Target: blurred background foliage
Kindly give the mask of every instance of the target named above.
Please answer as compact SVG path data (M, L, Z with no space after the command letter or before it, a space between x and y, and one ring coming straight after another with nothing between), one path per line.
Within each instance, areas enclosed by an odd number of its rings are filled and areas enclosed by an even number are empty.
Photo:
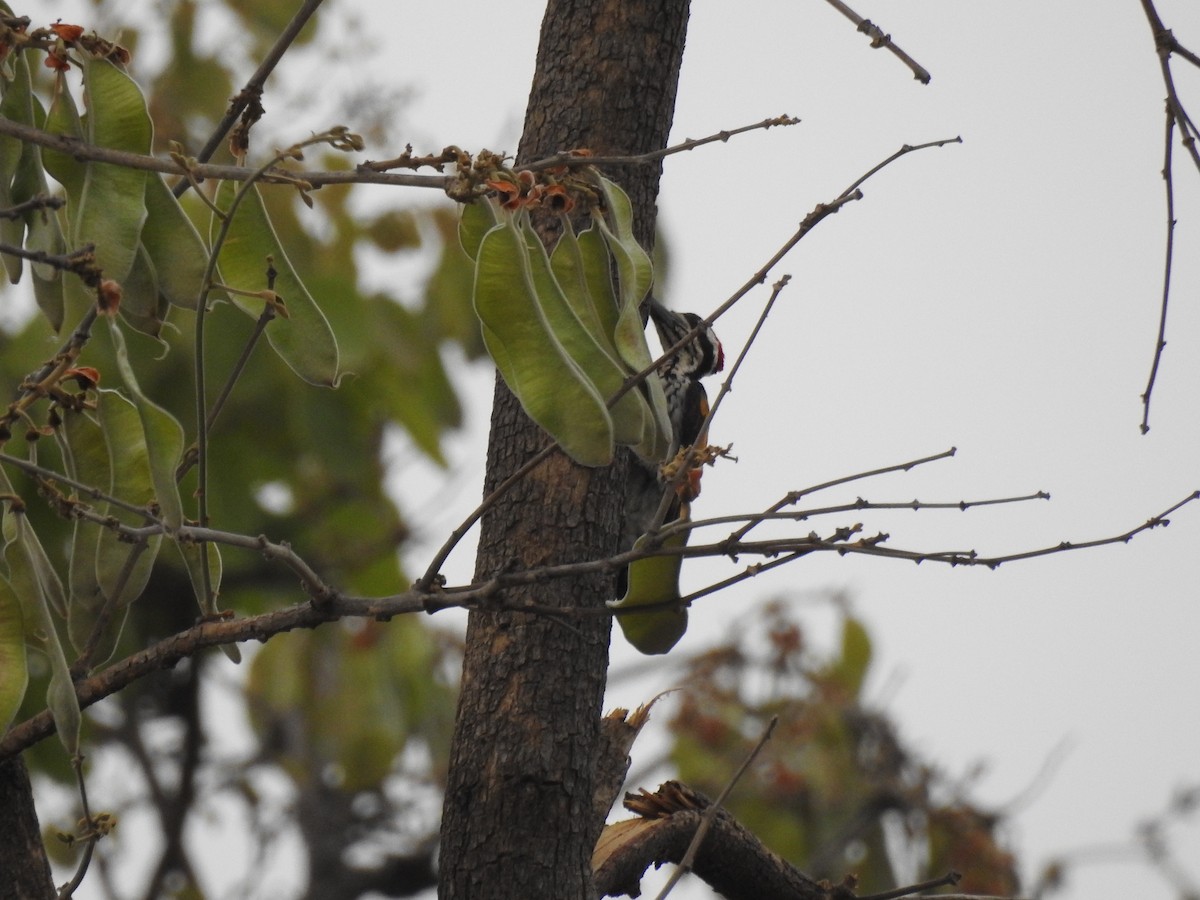
M869 633L841 596L826 598L840 610L840 643L824 654L810 646L793 603L783 600L766 605L758 619L736 625L727 643L689 661L679 704L670 726L674 735L669 758L681 781L711 796L717 796L772 716L779 721L756 766L725 803L732 813L776 852L813 877L839 884L847 871L856 873L859 893L882 893L895 885L934 879L954 870L966 876L958 886L964 894L1014 896L1020 891L1015 858L1003 847L1003 814L978 808L968 800L966 786L956 784L905 745L889 715L868 705L862 692L871 670L872 648Z
M357 595L384 595L408 586L398 551L412 530L385 487L384 440L393 439L390 465L401 467L418 456L444 465L443 442L460 423L461 409L442 355L448 341L459 345L453 359L478 357L481 348L463 277L446 254L429 291L421 284L365 290L359 262L372 251L400 258L437 255L455 231L456 209L378 190L367 213L355 207L357 188L341 186L314 191L315 210L307 210L290 187L262 189L276 232L337 335L344 377L338 390L316 389L300 381L264 344L257 348L212 433L209 503L216 527L287 541L328 580ZM92 713L87 734L91 758L123 757L142 785L103 799L119 817L152 802L166 838L156 871L143 888L148 896L198 891L182 834L196 798L196 781L216 778L223 791L254 806L264 766L292 779L296 819L308 847L313 896L338 896L318 889L317 878L344 875L346 848L407 816L412 847L436 835L437 803L454 708L456 647L414 616L387 625L355 623L278 637L250 659L248 676L238 688L257 747L241 760L209 760L201 686L220 678L221 657L201 657L115 696ZM130 73L143 88L155 126L156 153L178 143L193 154L206 140L242 82L296 11L293 0L240 3L157 2L153 20L131 18L127 3L97 2L85 26L132 49ZM126 328L135 367L144 390L194 434L193 315L171 308L160 342ZM23 286L0 288L6 327L0 334L0 376L11 391L50 356L85 310L77 290L60 336L33 309ZM186 571L164 552L122 635L117 659L193 624L198 613ZM298 584L255 554L223 553L222 607L248 615L303 600ZM254 321L228 303L218 303L206 319L210 398L220 389L250 336ZM34 501L29 518L64 572L72 525ZM300 134L275 131L282 117L270 116L252 132L252 160L334 122L305 117ZM373 146L390 146L399 127L398 110L379 107L353 113L354 127L374 137ZM108 330L97 327L79 363L99 369L102 386L119 385ZM47 740L26 755L38 773L68 784L74 779L60 745ZM428 785L432 798L414 828L410 804L385 799L398 783ZM310 105L284 78L270 81L264 105L285 112ZM43 707L48 670L34 658L35 676L18 721ZM189 192L182 200L201 234L208 234L209 210ZM312 53L322 25L311 22L290 54ZM51 74L31 56L36 92L48 103ZM345 157L316 151L304 163L313 168L346 167ZM366 868L379 872L401 854L394 842ZM39 460L50 467L61 463L51 441L43 441ZM13 472L14 485L24 497L37 494L29 480ZM45 10L16 8L40 26ZM212 45L214 17L229 40ZM165 731L174 737L161 747L146 736ZM186 499L195 487L194 471L182 485ZM114 864L127 851L116 834ZM422 856L428 882L429 849Z
M355 897L372 890L399 896L430 889L458 666L457 642L413 616L386 623L350 623L273 638L234 676L218 654L198 657L103 702L87 716L95 802L130 822L148 815L158 838L149 851L132 829L120 829L100 846L93 882L105 896L201 896L202 872L223 862L202 858L187 836L193 821L220 819L217 802L233 804L253 863L244 875L249 894L260 862L298 835L310 898ZM417 457L444 463L443 445L460 423L461 410L446 359L480 359L482 348L469 302L470 270L457 244L454 207L372 188L328 187L314 192L311 212L290 188L266 187L263 195L281 241L336 333L346 376L336 391L301 383L266 346L258 348L212 434L210 504L214 526L288 542L329 581L354 594L387 594L407 585L399 551L414 529L386 490L387 475ZM684 662L688 686L673 717L667 766L698 789L716 796L771 714L782 722L756 777L735 793L731 809L774 849L820 878L858 871L863 889L883 890L914 875L959 867L973 872L972 890L1005 895L1016 889L1013 863L996 837L1002 817L976 809L903 745L888 717L861 702L872 653L865 627L846 613L839 653L818 661L796 622L779 606L764 621L733 633L726 645ZM123 0L94 0L91 20L78 23L132 49L131 73L146 92L160 154L176 142L194 153L297 7L295 0L161 0L150 18L135 19ZM289 54L326 66L352 60L354 78L329 79L323 98L281 76L270 80L264 102L269 114L253 131L251 159L338 121L365 135L381 157L402 148L403 94L366 66L370 30L319 15ZM192 315L173 308L160 341L130 332L131 351L143 388L193 433ZM187 574L165 553L121 635L118 658L191 625L198 614ZM3 286L6 329L0 331L0 377L11 389L52 354L60 341L19 291ZM259 556L225 551L221 606L248 615L300 601L299 586ZM250 334L254 322L225 302L207 317L210 393L219 389ZM72 780L61 746L47 740L26 754L51 802L48 832L73 820L70 792L50 785ZM365 259L423 259L423 278L366 290ZM71 524L33 502L29 518L63 567ZM80 363L113 373L113 352L105 329L97 329ZM148 853L155 858L132 893L123 870ZM47 672L41 671L19 719L41 709ZM189 192L183 202L206 235L208 211ZM346 167L346 157L311 154L306 166ZM399 435L404 452L385 460L384 441ZM230 751L219 731L240 732L241 750ZM52 838L48 844L68 866L74 853ZM33 498L33 485L14 472L19 492ZM78 300L65 319L68 330L83 312ZM44 69L34 65L43 97L49 82ZM48 445L41 462L58 464ZM280 121L305 133L282 133Z

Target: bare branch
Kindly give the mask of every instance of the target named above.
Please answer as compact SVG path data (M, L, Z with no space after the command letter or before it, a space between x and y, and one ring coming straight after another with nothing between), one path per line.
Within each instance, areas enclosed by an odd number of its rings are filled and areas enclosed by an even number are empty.
M833 487L882 474L900 471L906 472L921 465L955 456L957 451L955 446L946 451L906 462L845 476L816 485L791 492L763 513L763 520L787 506L794 504L805 496ZM731 537L736 541L741 541L756 523L752 520Z
M955 871L950 871L941 877L923 882L873 894L859 896L856 900L897 900L911 895L949 885L956 885L962 878L961 874ZM946 895L936 895L941 899Z
M929 84L931 80L931 74L896 45L892 40L891 35L886 34L876 25L856 13L841 0L826 0L855 24L858 31L870 36L872 48L886 47L913 72L915 78L923 84Z
M696 874L722 896L735 900L769 897L786 897L798 900L827 900L831 895L828 883L819 883L766 848L761 841L726 810L710 802L704 795L676 781L667 781L652 793L626 794L625 807L638 817L608 825L592 859L596 886L601 896L638 895L642 876L649 865L681 861L706 813L715 808L709 837L697 855L693 866Z
M58 210L66 204L64 198L40 194L25 201L10 207L0 209L0 218L15 220L34 210Z
M96 161L173 176L192 177L202 180L248 181L255 170L233 165L216 165L190 160L186 166L172 158L144 155L95 146L64 135L53 134L0 117L0 134L7 135L63 153L81 161ZM453 180L446 176L387 173L354 170L313 172L273 167L258 177L265 183L295 184L298 178L315 187L338 184L368 184L445 189Z
M243 89L231 100L229 108L198 156L199 163L207 162L217 150L236 121L249 106L260 101L266 81L306 24L324 0L305 0L279 36ZM190 179L177 186L176 196L180 196L191 184Z
M687 139L680 143L658 150L636 155L602 156L583 156L566 151L516 167L518 171L539 171L551 168L562 167L639 165L649 164L671 155L692 150L713 142L727 142L731 137L751 131L799 124L801 120L785 114L753 124L728 130L723 130L700 139Z
M1172 55L1176 54L1200 68L1200 57L1181 45L1171 30L1166 27L1151 0L1140 0L1151 29L1160 63L1160 68L1167 94L1165 109L1166 121L1164 147L1164 164L1162 173L1165 183L1167 204L1167 232L1165 260L1159 327L1146 389L1142 395L1143 413L1140 429L1143 434L1148 432L1151 397L1166 344L1166 326L1171 279L1174 261L1174 236L1175 224L1173 165L1173 145L1174 129L1178 126L1181 143L1190 156L1196 168L1200 172L1200 150L1197 146L1197 129L1179 97L1170 64Z
M1166 194L1166 214L1167 218L1165 256L1159 327L1151 368L1146 388L1142 396L1143 406L1143 416L1140 428L1143 435L1149 431L1150 400L1166 343L1165 336L1173 265L1175 228L1174 191L1172 162L1173 138L1175 119L1167 110L1164 145L1164 163L1162 171Z

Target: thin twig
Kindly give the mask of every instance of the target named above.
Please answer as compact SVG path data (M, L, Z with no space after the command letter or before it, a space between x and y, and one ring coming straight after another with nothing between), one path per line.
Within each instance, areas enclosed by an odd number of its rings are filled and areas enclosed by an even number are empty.
M416 589L426 593L435 586L442 567L452 551L480 518L505 494L558 448L558 443L554 441L545 446L531 457L493 490L461 521L434 555L421 578L416 583Z
M861 480L883 474L900 471L906 472L916 467L944 459L954 457L957 451L954 446L946 451L906 462L841 477L789 493L763 513L764 517L778 512L787 506L793 505L805 496L854 481ZM741 541L756 524L753 520L731 536L732 541Z
M219 414L223 408L251 357L254 350L269 324L276 317L275 306L269 302L264 304L264 308L220 392L206 418L206 428L211 431ZM196 465L199 454L198 444L193 443L185 453L176 470L175 477L177 482L181 482L191 468ZM273 290L276 271L272 266L268 271L268 290Z
M1143 413L1140 429L1143 434L1148 433L1151 397L1166 344L1166 326L1174 257L1175 214L1173 172L1173 148L1174 128L1178 126L1181 143L1190 156L1195 166L1200 172L1200 150L1197 146L1197 130L1178 95L1170 65L1172 55L1176 54L1200 68L1200 58L1179 43L1172 31L1165 26L1154 5L1153 0L1141 0L1154 40L1166 93L1165 110L1166 120L1162 177L1164 178L1167 202L1167 237L1159 327L1146 388L1142 395Z
M87 830L83 855L71 880L62 886L57 894L58 900L69 900L81 884L87 872L94 853L95 845L103 834L92 816L89 805L84 777L82 772L83 758L77 755L71 761L75 773L82 806L83 818Z
M692 150L713 142L727 142L731 137L751 131L780 126L789 126L799 124L801 120L785 114L753 124L728 130L724 130L700 139L687 139L680 143L662 149L634 155L594 156L583 156L569 152L560 152L545 158L515 167L517 171L539 171L550 168L562 167L640 165L652 163L671 155Z
M232 99L224 117L217 125L197 157L198 163L206 163L221 145L229 131L248 106L261 98L266 81L323 0L305 0L279 36L243 89ZM191 176L176 185L175 196L179 197L194 183Z
M648 555L720 556L729 552L726 542L682 549L658 548L651 552L629 551L610 558L504 573L485 583L423 592L415 589L384 597L364 598L345 596L325 585L313 570L287 545L245 535L183 525L176 536L181 540L221 543L257 551L290 567L309 591L326 592L319 602L308 602L242 619L207 619L130 656L93 677L76 683L76 692L82 709L159 669L168 668L208 647L253 640L264 641L276 634L352 617L385 620L401 615L450 608L470 608L485 603L491 608L540 615L544 611L534 605L505 603L501 594L504 586L615 570ZM1170 523L1166 516L1200 498L1199 490L1137 527L1115 537L1079 543L1064 542L1056 546L1002 557L984 558L972 552L923 553L878 547L878 537L847 542L859 529L845 527L829 538L810 537L742 544L736 549L741 553L775 557L790 553L795 558L815 551L871 554L893 558L995 568L1004 562L1128 541L1141 532ZM0 759L7 758L54 733L54 721L47 709L11 729L0 741ZM612 615L612 610L591 608L565 608L554 610L558 616ZM136 530L120 524L110 527L137 540L159 532L161 525ZM762 572L782 561L774 559L758 568Z
M918 499L907 501L870 501L859 497L852 502L786 512L779 510L750 514L732 514L700 519L669 525L670 531L686 530L693 531L697 529L732 523L747 523L728 538L733 545L751 528L768 521L804 521L817 517L866 510L905 510L909 511L930 510L953 510L964 511L977 507L1022 503L1034 500L1050 500L1050 493L1038 491L1031 494L975 500L947 501L922 501Z
M22 217L28 212L36 210L58 210L67 202L61 197L40 194L25 201L6 208L0 209L0 218L15 220Z
M185 166L171 158L139 154L99 147L68 136L51 133L0 117L0 135L7 135L69 155L82 161L97 161L171 176L186 177L190 174L196 179L243 182L252 177L252 170L239 166L191 162ZM443 190L452 183L453 177L349 170L335 171L312 171L272 167L257 178L264 183L294 184L298 178L315 187L344 184L367 184L427 188Z
M1150 405L1153 391L1166 343L1166 330L1173 262L1175 229L1173 169L1172 163L1175 120L1168 107L1165 119L1164 159L1162 173L1166 196L1166 214L1167 218L1164 267L1159 324L1156 342L1146 388L1142 395L1143 414L1140 430L1143 435L1149 431Z
M138 541L131 547L122 566L115 584L107 596L104 604L96 618L84 647L79 656L71 666L72 677L79 677L91 670L94 658L106 631L122 604L123 595L138 560L149 545L147 541Z
M714 323L755 287L764 283L777 264L811 231L826 218L838 212L848 203L862 199L861 186L874 175L905 155L924 149L941 147L954 143L962 143L962 138L958 136L950 139L942 139L915 145L906 144L863 174L831 202L818 204L801 222L797 230L756 273L714 310L671 347L665 348L663 356L646 368L630 377L613 398L618 399L640 382L664 360L676 353L690 342L703 330Z
M113 496L98 488L75 479L67 475L4 452L0 452L0 462L21 470L38 479L61 483L69 486L95 501L107 503L115 507L140 516L150 522L159 522L160 520L145 508Z
M854 23L859 31L871 38L871 48L885 47L906 65L913 73L915 78L923 84L929 84L931 80L931 74L896 45L890 35L886 34L876 25L856 13L841 0L826 0L833 6Z
M656 900L664 900L686 872L691 870L699 849L726 799L770 738L778 722L778 715L772 717L766 726L760 738L716 799L707 807L695 834L683 857L658 895Z
M938 878L873 894L859 896L856 900L894 900L947 885L956 885L962 879L962 875L955 871L950 871ZM937 895L940 899L944 895Z
M69 271L81 274L95 269L94 246L90 244L80 249L64 254L52 254L39 250L30 250L26 248L5 243L0 243L0 253L21 258L36 263L45 264L64 271Z

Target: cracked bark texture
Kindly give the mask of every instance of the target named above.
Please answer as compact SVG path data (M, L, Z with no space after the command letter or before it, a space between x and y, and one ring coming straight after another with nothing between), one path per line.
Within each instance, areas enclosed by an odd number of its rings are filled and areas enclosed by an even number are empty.
M21 756L0 761L0 810L3 814L4 824L0 828L0 860L4 862L0 872L0 900L43 900L56 895L35 809L27 770Z
M607 670L611 620L604 616L558 619L496 611L471 612L442 828L440 898L582 898L594 896L589 858L603 824L592 812L593 777L600 745L600 717ZM586 147L598 155L641 153L665 147L671 123L688 16L688 0L549 0L517 160L529 161L563 149ZM620 539L628 458L624 452L610 468L584 469L556 452L496 503L482 521L475 577L486 578L505 568L575 562L613 554ZM525 416L515 398L497 377L484 490L488 493L547 443L548 437ZM612 575L596 575L511 591L506 599L556 607L601 607L611 594ZM609 172L631 195L638 238L650 248L661 167L658 163Z

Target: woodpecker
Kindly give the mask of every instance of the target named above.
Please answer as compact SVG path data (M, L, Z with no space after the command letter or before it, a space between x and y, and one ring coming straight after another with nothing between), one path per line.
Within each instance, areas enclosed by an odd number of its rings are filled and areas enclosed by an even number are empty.
M701 428L708 413L707 393L700 379L722 371L724 364L723 348L711 326L702 326L693 339L681 348L660 367L673 433L672 457L679 449L691 446L702 438ZM677 344L687 335L701 325L701 317L693 313L677 313L667 309L651 297L649 312L665 352Z
M668 468L681 451L696 444L707 445L707 434L701 429L709 410L707 393L700 379L721 371L725 362L722 346L711 326L702 326L694 338L661 364L659 372L664 388L672 431L670 451L667 457ZM622 550L630 549L637 538L651 528L669 480L660 469L638 459L632 464L626 499L626 521L622 544ZM669 350L702 323L701 317L693 313L679 313L665 308L652 297L649 301L649 316L654 324L664 351ZM699 480L698 471L688 474L675 490L676 495L663 521L672 522L680 516L682 503L689 503L698 494Z
M702 452L708 447L704 423L709 411L706 391L700 379L722 370L724 362L722 346L711 327L695 314L671 312L650 297L649 311L665 353L696 330L695 335L659 366L672 430L670 452L665 466L655 466L635 457L626 490L626 513L622 549L640 548L653 538L643 536L655 526L664 496L670 500L663 523L689 520L691 504L699 492L699 457L685 458L689 447ZM688 610L670 605L680 600L679 583L682 556L643 557L618 574L615 599L608 605L619 612L616 619L628 642L644 654L667 653L687 630ZM667 536L662 546L681 549L687 543L688 533L685 529ZM686 463L689 468L681 476L677 469ZM646 611L630 612L644 606L652 607Z

